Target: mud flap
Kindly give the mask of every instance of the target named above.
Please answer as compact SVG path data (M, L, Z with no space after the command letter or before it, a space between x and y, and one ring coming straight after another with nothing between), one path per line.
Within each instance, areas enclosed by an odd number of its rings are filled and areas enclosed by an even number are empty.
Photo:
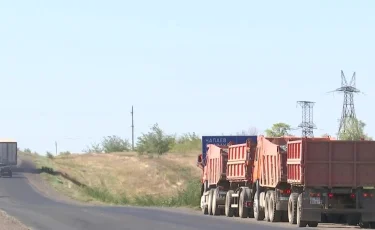
M362 222L375 222L375 212L365 212L367 213L362 213L361 218Z
M321 222L321 210L319 209L303 209L302 216L301 215L301 220L311 222Z

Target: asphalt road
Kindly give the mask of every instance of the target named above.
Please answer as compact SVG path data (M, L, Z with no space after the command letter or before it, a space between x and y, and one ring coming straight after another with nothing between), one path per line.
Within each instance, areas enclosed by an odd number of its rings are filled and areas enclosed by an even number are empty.
M244 219L220 217L204 216L199 213L191 213L178 211L148 208L128 207L94 206L85 206L75 205L54 201L38 193L28 182L27 178L21 173L14 172L13 178L0 178L0 208L16 218L29 227L36 230L170 230L174 229L185 230L226 230L230 229L241 230L248 230L252 228L259 230L284 229L294 227L284 223L276 224L256 222L250 219Z

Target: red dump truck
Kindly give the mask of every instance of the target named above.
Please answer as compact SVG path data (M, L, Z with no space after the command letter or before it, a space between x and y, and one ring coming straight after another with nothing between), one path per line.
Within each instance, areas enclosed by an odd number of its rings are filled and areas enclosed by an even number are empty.
M324 222L334 216L338 216L350 225L358 225L363 228L368 227L375 228L375 202L374 195L375 177L373 176L375 165L375 141L339 141L328 138L306 138L292 137L270 138L259 136L256 142L246 141L248 143L225 146L208 145L207 164L204 168L202 181L205 185L202 191L201 206L204 214L217 215L224 213L228 216L253 217L257 220L264 220L272 222L284 221L302 227L317 227L319 222Z
M298 141L291 141L287 143L287 180L291 187L291 193L288 203L288 210L289 222L298 225L298 227L315 227L326 218L333 215L341 215L349 225L358 225L362 228L375 228L375 201L374 197L375 193L375 178L374 174L375 170L375 141L348 141L326 140L315 140L306 138Z

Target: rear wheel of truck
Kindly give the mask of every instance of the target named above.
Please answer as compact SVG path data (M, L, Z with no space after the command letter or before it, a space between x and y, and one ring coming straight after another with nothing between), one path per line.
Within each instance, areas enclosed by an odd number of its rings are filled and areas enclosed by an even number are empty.
M299 194L297 204L297 226L300 227L305 227L307 226L307 222L302 220L301 221L302 216L303 208L302 210L302 205L303 201L302 198L302 194Z
M255 220L259 221L264 220L264 212L260 207L260 205L259 198L260 194L258 187L254 197L253 206L253 211Z
M207 207L206 203L205 199L206 201L206 196L202 195L201 198L201 209L203 214L206 215L208 214L208 205Z
M276 209L276 195L275 191L270 191L269 194L269 199L268 206L269 216L270 222L280 222L281 220L281 211L277 210Z
M264 209L265 211L264 210L265 214L265 221L269 222L270 221L269 214L269 200L270 194L268 190L265 195Z
M218 198L219 188L217 188L213 190L214 192L213 191L212 202L212 214L216 216L220 215L220 210L217 204Z
M289 196L288 207L288 220L290 224L296 224L297 222L297 208L298 194L296 193L291 193L290 198Z
M247 218L248 216L248 209L245 204L245 203L248 199L248 197L247 193L246 188L244 188L240 190L240 193L238 205L239 209L238 207L239 217L242 218Z
M233 190L229 190L226 195L225 208L225 216L229 217L233 217L234 211L232 207L230 206L233 204L233 200L234 200L232 196L232 195L234 192Z
M212 189L209 191L208 202L208 213L209 215L213 215L212 208L213 199L214 189Z

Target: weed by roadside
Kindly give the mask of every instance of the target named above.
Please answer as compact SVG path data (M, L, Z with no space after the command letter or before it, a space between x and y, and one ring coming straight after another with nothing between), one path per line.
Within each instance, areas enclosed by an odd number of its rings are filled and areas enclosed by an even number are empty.
M87 195L98 201L119 205L125 205L148 206L175 207L181 206L188 207L195 207L199 206L200 202L200 185L199 181L190 180L185 189L180 190L175 196L168 197L158 196L144 195L140 195L136 196L132 199L129 198L124 194L117 196L111 193L107 190L103 188L96 188L86 187L82 189Z

